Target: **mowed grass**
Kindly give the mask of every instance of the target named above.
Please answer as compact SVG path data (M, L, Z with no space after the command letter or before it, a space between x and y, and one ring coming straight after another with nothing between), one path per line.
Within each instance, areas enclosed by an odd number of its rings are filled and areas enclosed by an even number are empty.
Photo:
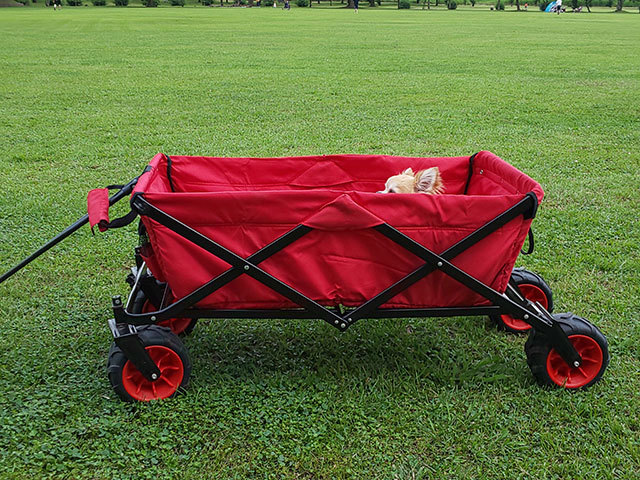
M535 222L536 252L517 263L541 274L554 290L556 311L572 311L595 322L608 337L613 360L602 381L584 393L542 389L534 384L523 353L524 337L504 335L485 318L362 321L342 335L321 321L203 321L186 341L194 367L188 393L168 401L128 405L115 398L106 376L111 294L127 294L125 280L137 240L134 226L94 236L85 228L0 286L0 478L138 479L143 478L433 479L448 478L637 478L640 469L639 274L640 96L640 15L453 12L346 10L64 8L60 13L45 9L3 9L0 13L0 186L0 271L5 271L83 214L87 190L136 177L155 153L231 156L276 156L335 153L371 153L428 156L468 155L482 149L491 150L541 182L547 195ZM127 212L120 204L112 216Z

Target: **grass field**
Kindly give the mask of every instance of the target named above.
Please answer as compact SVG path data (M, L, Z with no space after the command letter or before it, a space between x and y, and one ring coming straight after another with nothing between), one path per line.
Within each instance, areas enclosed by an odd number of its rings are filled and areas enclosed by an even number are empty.
M541 182L547 195L535 222L537 252L517 263L540 273L554 289L556 311L572 311L593 321L609 338L612 361L602 381L585 392L548 391L535 386L523 353L525 338L497 332L487 318L363 321L342 335L321 321L203 321L186 341L193 363L192 385L186 394L169 401L127 406L115 398L106 376L111 294L127 294L125 279L137 239L134 226L93 237L87 227L0 286L0 478L113 479L169 478L436 479L446 478L633 479L640 470L640 278L638 210L640 175L640 15L554 15L456 11L335 10L66 8L55 13L48 9L3 9L0 13L0 153L0 271L6 270L83 214L87 190L136 177L155 153L233 156L273 156L334 153L377 153L428 156L466 155L488 148ZM120 204L113 217L127 210Z

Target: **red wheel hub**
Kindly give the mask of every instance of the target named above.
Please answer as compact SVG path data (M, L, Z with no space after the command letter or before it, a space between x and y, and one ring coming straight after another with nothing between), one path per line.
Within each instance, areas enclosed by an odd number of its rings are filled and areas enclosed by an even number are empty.
M182 382L184 371L183 363L178 354L169 348L164 346L156 345L145 347L151 358L158 367L161 373L159 379L154 382L147 380L133 364L131 361L127 361L124 366L122 373L122 377L123 385L128 394L136 400L141 401L146 401L167 398L174 394Z
M158 325L170 328L172 332L178 335L184 332L189 326L192 320L191 318L170 318L157 323ZM142 309L142 313L147 313L152 312L157 310L147 299L144 304Z
M567 364L556 350L552 348L548 354L546 366L549 376L553 382L560 386L567 388L580 388L590 383L598 374L602 368L603 360L603 353L601 348L595 339L584 335L570 335L569 339L578 353L582 358L582 365L579 367L572 367Z
M531 302L538 302L546 309L548 309L548 299L543 290L536 286L531 284L522 284L518 286L523 296ZM501 315L502 322L508 327L516 331L521 331L523 332L528 330L532 327L523 320L515 318L510 315Z

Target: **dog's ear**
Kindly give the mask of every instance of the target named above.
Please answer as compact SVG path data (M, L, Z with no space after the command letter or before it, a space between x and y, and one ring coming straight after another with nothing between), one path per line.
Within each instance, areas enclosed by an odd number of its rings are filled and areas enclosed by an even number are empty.
M424 193L438 193L440 189L442 184L438 167L433 167L417 173L415 179L415 188L417 192Z
M413 172L412 168L408 168L400 174L405 175L407 175L414 176L414 172Z

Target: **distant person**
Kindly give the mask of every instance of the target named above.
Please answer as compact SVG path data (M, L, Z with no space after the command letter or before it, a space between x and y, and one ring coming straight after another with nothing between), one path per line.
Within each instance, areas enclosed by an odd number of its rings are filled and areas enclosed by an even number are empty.
M525 12L528 8L528 3L525 3L524 6L524 7Z
M556 9L558 16L561 12L562 8L562 0L557 0L556 3Z
M354 12L357 13L358 13L358 8L359 0L354 0Z
M273 8L277 8L277 0L274 0L273 7Z
M286 10L290 10L290 2L289 0L285 0L284 5L284 9Z

